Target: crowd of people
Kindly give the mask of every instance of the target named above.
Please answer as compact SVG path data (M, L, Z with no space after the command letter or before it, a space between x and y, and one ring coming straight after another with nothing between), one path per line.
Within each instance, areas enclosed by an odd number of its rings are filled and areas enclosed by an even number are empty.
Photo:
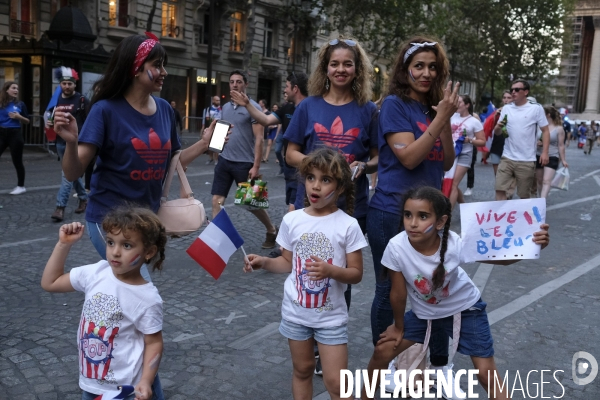
M163 304L148 269L161 269L165 256L166 233L157 217L165 172L174 153L181 150L180 160L184 168L206 151L218 118L232 124L224 150L208 161L215 164L211 193L213 219L220 211L233 185L257 178L273 144L286 185L287 212L278 228L263 209L249 211L266 227L265 249L276 248L268 257L249 253L243 268L290 274L285 282L279 331L288 339L293 366L292 392L295 399L312 398L313 373L321 375L332 399L340 399L340 370L348 367L348 313L351 302L351 287L363 278L363 249L370 245L376 282L371 310L373 353L368 370L394 368L397 354L430 336L430 368L452 372L448 344L454 318L463 318L456 351L471 357L483 387L488 389L487 374L495 370L493 341L482 295L461 267L461 238L449 229L454 205L465 199L457 186L474 163L475 149L486 145L486 128L473 113L473 103L467 95L459 95L461 84L449 82L449 62L441 42L425 36L413 36L401 46L390 73L389 91L378 107L372 100L372 66L362 46L355 40L339 37L326 42L319 51L316 69L309 75L295 71L287 76L284 92L287 102L268 111L266 101L255 102L246 94L248 75L239 69L229 73L230 101L221 106L218 96L204 114L212 120L196 143L182 150L174 106L152 94L162 90L169 56L156 37L136 35L124 39L114 51L104 75L96 84L84 122L76 115L77 104L86 102L72 87L77 78L65 71L61 78L62 96L53 115L53 128L64 143L61 152L63 179L56 208L60 210L74 185L79 195L82 175L93 164L89 196L84 187L79 198L86 225L76 222L60 226L59 240L45 268L41 287L51 292L82 291L86 294L79 329L80 386L85 400L106 392L108 385L134 384L136 399L164 399L158 373L163 351L162 332ZM493 137L489 158L497 168L496 199L503 200L515 187L519 198L530 198L533 182L539 180L541 196L547 195L546 184L559 162L566 166L563 127L555 110L528 101L529 83L518 78L504 96L504 108L490 116ZM86 230L102 261L64 272L65 257ZM85 367L90 360L83 342L91 337L115 342L113 353L95 365L110 363L112 374ZM25 120L26 110L16 104L14 89L6 102L3 89L2 108L19 107L18 116L0 113L0 122L7 118ZM548 226L544 223L531 239L544 248L549 244ZM441 193L444 172L456 167L450 195ZM499 400L508 398L508 388L497 387L497 382L490 385ZM151 163L155 172L150 179L135 179ZM424 277L431 283L425 293L415 277ZM377 172L377 181L369 184L368 175ZM432 295L445 298L436 304L429 301ZM413 309L405 313L407 296ZM112 325L115 312L122 320ZM16 188L23 187L24 172ZM65 215L52 215L57 222Z

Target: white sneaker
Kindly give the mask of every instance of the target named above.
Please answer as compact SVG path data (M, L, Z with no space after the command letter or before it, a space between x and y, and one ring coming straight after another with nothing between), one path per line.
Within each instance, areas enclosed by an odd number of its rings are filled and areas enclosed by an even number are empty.
M441 370L444 375L448 377L448 382L452 389L452 393L446 393L445 387L442 385L442 397L447 400L460 399L467 399L467 393L463 391L460 387L455 388L454 377L453 364L441 367L435 367L431 368L436 372L432 377L437 382L437 370ZM432 392L437 393L437 384L434 384Z
M25 187L17 186L9 193L12 195L18 195L22 194L26 192L26 188Z
M396 368L395 363L396 359L394 358L389 364L387 369L391 371L389 375L386 375L387 378L389 382L385 387L386 392L390 393L394 393L395 389L396 389L396 385L394 381L394 375L396 371Z
M472 190L471 188L467 188L464 193L464 196L471 196L472 194Z

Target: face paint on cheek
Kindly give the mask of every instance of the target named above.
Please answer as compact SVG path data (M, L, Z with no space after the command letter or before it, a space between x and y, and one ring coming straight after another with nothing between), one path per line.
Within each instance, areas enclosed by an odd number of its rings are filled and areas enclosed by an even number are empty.
M434 227L434 225L432 224L424 230L424 233L428 233L432 231Z
M413 82L416 82L416 80L413 75L412 70L409 70L409 75Z
M147 73L150 80L153 81L154 79L154 77L151 71L149 70L147 70Z
M139 254L137 255L131 260L130 265L137 265L141 259L141 255Z
M332 198L335 193L335 190L333 191L329 194L325 196L325 200L330 200L328 199Z

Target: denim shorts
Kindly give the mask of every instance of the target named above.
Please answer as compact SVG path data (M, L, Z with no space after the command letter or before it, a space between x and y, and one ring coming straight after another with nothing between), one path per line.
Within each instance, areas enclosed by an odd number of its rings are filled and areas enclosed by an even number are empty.
M245 182L248 180L249 172L253 168L253 163L249 162L236 162L230 161L220 156L214 170L214 177L211 191L211 195L227 197L231 187L234 182L237 184L241 182Z
M496 165L500 164L501 158L501 156L493 153L490 153L489 158L490 162L492 165Z
M470 168L472 160L473 153L472 151L465 152L463 152L458 156L457 165L464 166L462 167Z
M457 351L464 355L484 358L488 358L494 356L493 340L487 315L486 308L487 304L480 299L472 307L467 310L461 312L461 328L459 342ZM411 310L404 314L404 338L411 341L423 344L427 329L427 320L419 319ZM432 331L436 330L443 330L450 337L452 337L453 327L453 315L445 318L432 320Z
M282 319L279 329L280 333L285 337L291 340L300 341L305 341L312 337L319 343L326 345L339 345L348 343L348 335L347 324L335 327L327 328L312 328L301 325Z
M298 181L294 179L289 181L286 180L286 184L285 188L286 192L285 203L287 205L294 204L296 197Z

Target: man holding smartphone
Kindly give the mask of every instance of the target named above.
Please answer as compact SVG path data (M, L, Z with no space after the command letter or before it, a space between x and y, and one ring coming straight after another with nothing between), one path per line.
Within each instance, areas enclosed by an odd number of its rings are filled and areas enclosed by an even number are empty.
M250 116L263 126L282 124L282 137L289 124L296 108L308 95L307 85L308 83L308 77L305 73L299 72L292 72L286 79L286 85L284 89L284 93L287 97L288 102L277 110L268 115L254 109L250 105L250 100L245 93L237 91L231 91L230 96L238 104L248 109ZM281 164L286 182L286 203L289 207L288 212L294 210L294 203L296 196L297 178L296 169L285 163L285 154ZM288 143L283 143L283 154Z
M230 190L232 183L246 182L248 178L253 179L259 176L259 170L262 157L262 148L264 140L263 131L263 126L257 124L245 107L241 107L232 100L222 106L221 118L233 125L231 134L215 168L212 189L212 211L213 219L218 214ZM264 209L250 210L263 224L267 230L266 239L261 248L273 248L276 244L277 228L272 224L268 214ZM248 84L248 80L245 71L235 70L230 73L229 84L231 91L245 93ZM252 105L248 108L254 107L262 114L260 107L255 101L249 100Z

